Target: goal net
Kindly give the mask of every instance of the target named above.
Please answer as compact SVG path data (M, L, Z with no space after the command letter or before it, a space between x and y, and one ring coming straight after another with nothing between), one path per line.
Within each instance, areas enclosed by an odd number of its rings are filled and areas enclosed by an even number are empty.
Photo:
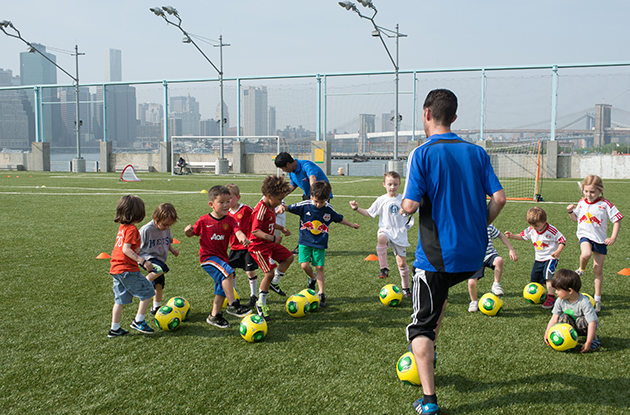
M490 157L493 168L500 181L509 200L530 200L541 201L541 178L540 176L543 151L543 143L540 139L535 141L520 143L495 143L486 149Z
M130 182L141 181L136 175L133 166L129 164L123 170L120 177L120 180Z
M172 175L195 173L217 173L216 164L221 155L221 140L223 144L223 157L229 160L229 166L232 167L234 143L240 141L245 142L245 154L269 153L271 158L285 149L281 149L281 139L277 136L171 136L172 147L171 156Z

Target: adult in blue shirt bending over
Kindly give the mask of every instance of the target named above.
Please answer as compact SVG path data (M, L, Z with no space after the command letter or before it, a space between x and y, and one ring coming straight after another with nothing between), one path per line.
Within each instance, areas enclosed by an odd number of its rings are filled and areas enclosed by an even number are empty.
M419 234L414 264L416 270L413 276L413 305L412 322L407 328L407 338L416 361L424 395L412 404L418 413L435 415L439 412L434 383L435 341L446 306L449 287L466 280L482 266L487 243L487 227L497 216L506 202L505 193L492 167L489 156L483 148L463 140L451 131L451 124L456 120L457 98L450 90L438 89L430 92L426 98L423 107L423 125L427 138L426 142L412 151L408 159L407 178L401 206L401 215L410 215L418 210ZM486 202L486 196L490 196L490 203Z
M311 196L311 185L317 181L329 181L322 169L313 162L308 160L296 160L288 152L280 152L275 159L275 165L284 172L289 174L291 189L290 193L299 187L303 190L303 200L309 200ZM332 200L332 191L330 198Z

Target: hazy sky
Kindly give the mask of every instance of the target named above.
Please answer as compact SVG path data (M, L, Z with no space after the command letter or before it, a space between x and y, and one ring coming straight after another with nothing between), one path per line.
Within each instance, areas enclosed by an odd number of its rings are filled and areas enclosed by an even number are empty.
M461 0L428 1L416 0L373 0L379 10L376 23L392 30L398 22L401 32L409 36L400 40L400 67L404 70L439 68L542 64L613 62L628 60L624 45L629 34L630 4L627 0L614 0L597 2L582 0L479 1ZM169 4L178 9L185 29L190 33L213 39L223 35L224 42L232 46L224 48L225 77L267 75L329 73L392 70L392 65L378 39L370 36L371 23L342 8L333 0L237 0L213 1L176 0ZM214 78L217 74L192 45L182 44L181 32L147 10L160 2L141 0L31 0L13 1L5 0L0 10L0 20L11 20L25 39L61 49L72 50L75 44L87 55L80 57L80 79L86 83L103 81L103 53L106 48L122 49L123 81L195 78ZM26 50L24 43L0 33L0 67L19 73L19 52ZM74 73L74 57L55 52L59 65ZM204 43L198 43L218 67L219 50ZM62 73L58 73L58 83L72 82ZM394 55L394 40L387 43ZM369 12L357 3L361 11Z

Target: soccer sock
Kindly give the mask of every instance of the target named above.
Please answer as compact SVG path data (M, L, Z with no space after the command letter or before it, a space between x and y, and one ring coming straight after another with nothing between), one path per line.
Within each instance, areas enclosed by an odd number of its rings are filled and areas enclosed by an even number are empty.
M433 395L424 395L423 398L423 404L428 404L430 403L437 404L437 399L436 394L431 394Z
M112 323L111 328L112 330L117 331L120 327L120 323Z
M386 268L388 268L387 254L387 250L388 246L386 245L377 244L376 248L379 265L381 269Z
M405 289L409 288L409 267L405 265L405 268L400 268L399 266L399 270L401 277L401 284L403 289Z
M139 323L145 320L145 316L141 314L137 314L135 320L138 324Z
M601 303L601 296L594 296L594 300L596 301L600 301Z
M262 303L260 304L266 305L267 298L268 292L263 292L262 290L260 291L259 292L259 301Z
M155 307L159 308L161 304L161 302L157 301L153 301L153 308L157 308Z
M249 279L250 291L250 296L255 296L257 292L257 276L254 277Z
M233 286L234 290L238 292L237 285L237 280L236 275L233 279Z
M276 268L274 277L272 281L273 284L278 284L280 281L281 277L285 275L284 273L277 270L277 268Z

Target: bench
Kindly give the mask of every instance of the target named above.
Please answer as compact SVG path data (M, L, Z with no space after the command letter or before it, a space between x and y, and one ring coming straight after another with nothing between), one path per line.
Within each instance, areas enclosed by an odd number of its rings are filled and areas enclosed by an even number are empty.
M24 165L20 164L6 164L4 165L0 165L0 170L20 171L25 171Z
M153 166L139 165L133 165L133 167L134 171L139 172L137 171L144 172L149 172L154 170ZM115 171L118 172L122 172L123 170L128 164L124 164L126 165L116 165L115 167Z
M192 161L194 162L187 162L187 164L184 168L184 169L187 167L192 170L197 169L200 171L204 170L209 169L215 170L216 166L216 161L212 161L196 162ZM229 166L232 167L232 162L229 162Z

